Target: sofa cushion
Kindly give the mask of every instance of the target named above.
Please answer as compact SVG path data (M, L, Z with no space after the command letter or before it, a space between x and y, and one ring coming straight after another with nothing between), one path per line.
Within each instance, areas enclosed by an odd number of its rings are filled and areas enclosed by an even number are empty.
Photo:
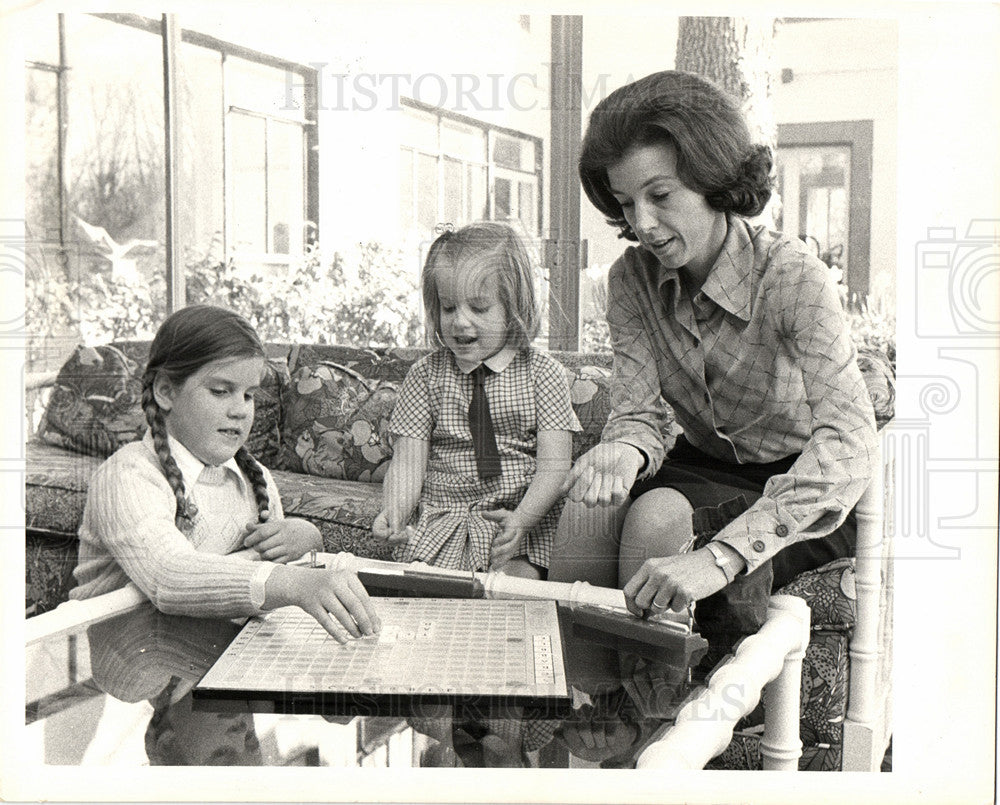
M83 455L32 439L27 445L25 484L26 530L52 536L64 536L74 538L81 522L90 477L103 461L102 457Z
M800 574L779 590L778 594L793 595L803 598L810 607L811 626L812 630L845 630L854 626L856 611L855 570L853 558L841 558L820 567Z
M123 342L99 347L78 346L59 371L38 431L38 437L51 444L94 456L106 457L124 444L141 438L147 427L141 407L142 376L148 356L149 342ZM281 390L288 382L288 370L280 347L269 348L268 371L256 397L256 414L247 447L265 466L273 466L277 458L280 434L281 406Z
M365 558L392 559L390 551L377 545L371 537L371 525L382 506L382 486L377 483L325 478L278 470L273 470L272 474L281 493L282 505L286 516L307 519L318 527L323 537L324 550L328 552L346 551Z
M874 409L877 427L881 429L894 417L895 391L895 368L884 352L870 347L860 347L858 351L858 362Z
M392 455L387 435L388 420L400 386L413 363L429 351L425 349L366 349L337 346L310 345L299 348L295 355L291 383L285 393L280 469L334 478L381 481ZM588 354L565 352L551 353L565 368L572 404L583 429L573 437L573 458L577 458L598 442L610 411L610 354ZM676 435L672 416L664 433L668 439Z
M287 516L301 517L315 523L323 534L325 550L332 552L345 551L372 558L391 558L389 552L374 545L370 535L371 524L381 507L382 491L380 484L322 478L302 474L273 470L272 474L281 493L282 506ZM104 459L82 455L33 440L27 447L26 499L27 505L26 531L46 540L45 548L71 545L75 559L75 540L82 517L90 477Z

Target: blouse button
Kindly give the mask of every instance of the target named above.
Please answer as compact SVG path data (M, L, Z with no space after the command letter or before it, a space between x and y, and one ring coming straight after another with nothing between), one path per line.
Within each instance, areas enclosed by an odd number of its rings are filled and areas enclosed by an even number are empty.
M756 540L752 543L752 547L755 552L761 553L766 550L766 545L764 541L760 540Z
M783 524L778 524L775 530L776 535L780 538L784 538L788 536L789 530L787 526Z

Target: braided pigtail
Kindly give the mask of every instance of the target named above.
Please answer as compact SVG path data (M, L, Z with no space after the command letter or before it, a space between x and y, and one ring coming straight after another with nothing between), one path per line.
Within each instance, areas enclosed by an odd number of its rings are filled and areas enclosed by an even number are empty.
M142 405L152 436L154 449L167 480L173 491L177 502L175 521L177 528L187 535L191 532L197 512L197 507L188 499L180 470L170 451L165 420L162 410L156 402L153 392L153 383L156 375L156 371L147 371L143 379L142 398Z
M241 446L234 457L239 468L250 481L253 489L258 508L260 521L265 521L270 517L269 505L269 498L266 480L260 465L246 449L245 446Z

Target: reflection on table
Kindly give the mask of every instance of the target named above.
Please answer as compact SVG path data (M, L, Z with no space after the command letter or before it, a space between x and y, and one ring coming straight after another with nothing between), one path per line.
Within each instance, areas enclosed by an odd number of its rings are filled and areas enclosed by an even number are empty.
M241 629L238 622L164 615L149 605L89 627L85 632L46 640L29 647L26 658L28 755L43 765L310 765L390 767L445 766L554 767L631 767L640 751L660 734L695 688L688 665L664 659L655 660L592 641L574 632L570 609L559 607L566 672L573 699L573 714L562 720L544 719L515 706L483 718L462 718L444 704L407 717L315 715L277 715L243 712L210 712L192 706L192 688Z

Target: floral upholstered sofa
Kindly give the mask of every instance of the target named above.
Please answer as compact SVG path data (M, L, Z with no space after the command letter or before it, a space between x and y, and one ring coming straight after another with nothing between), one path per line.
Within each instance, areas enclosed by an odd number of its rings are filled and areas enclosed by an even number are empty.
M248 448L274 475L286 514L311 520L321 531L327 551L348 551L364 557L389 558L371 539L370 526L381 505L381 483L392 455L386 432L397 391L410 366L425 351L309 345L268 344L270 370L261 392ZM76 559L76 538L91 473L120 445L141 438L146 426L139 405L142 370L148 355L149 342L124 342L98 347L78 347L58 373L38 429L26 447L26 615L48 610L67 598ZM804 768L839 767L839 729L845 713L849 637L854 622L853 561L843 560L799 577L783 590L803 597L811 605L813 637L802 669ZM552 353L564 365L575 410L584 430L573 438L576 457L598 441L609 411L610 354ZM863 351L859 358L881 424L891 418L894 403L892 367L879 353ZM752 715L729 749L714 762L730 767L755 767L760 763ZM669 423L668 439L676 434L675 424Z

